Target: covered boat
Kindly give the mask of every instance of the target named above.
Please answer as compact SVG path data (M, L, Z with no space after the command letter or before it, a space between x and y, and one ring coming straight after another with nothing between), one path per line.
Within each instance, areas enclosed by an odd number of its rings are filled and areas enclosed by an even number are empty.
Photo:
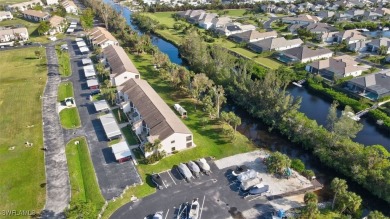
M265 185L261 183L259 184L258 184L254 186L249 190L249 194L252 195L261 195L263 193L268 192L269 188L269 185Z
M204 158L200 158L200 159L196 161L196 162L204 173L208 175L211 171L211 169L209 165L205 159Z
M189 168L192 172L195 177L199 177L200 171L200 169L198 165L192 161L189 161L187 164Z
M188 167L185 164L181 163L178 166L178 168L180 172L184 177L187 181L191 181L190 180L192 176L192 174Z
M253 178L251 179L250 179L244 182L241 182L240 189L244 191L247 191L248 190L255 185L260 184L260 182L261 182L259 178Z
M231 173L235 176L239 176L238 175L249 170L249 168L245 165L240 165L242 166L237 166L236 169Z
M252 169L251 170L244 172L238 175L237 178L240 182L244 182L254 178L257 176L257 172Z
M194 199L192 202L190 209L189 216L188 214L188 219L198 219L199 215L199 211L200 207L198 200L199 199Z

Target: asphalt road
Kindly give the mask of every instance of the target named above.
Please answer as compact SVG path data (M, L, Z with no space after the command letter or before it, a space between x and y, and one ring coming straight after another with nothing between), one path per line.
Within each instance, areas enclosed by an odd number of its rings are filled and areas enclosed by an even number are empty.
M70 191L69 176L65 151L65 146L62 132L62 128L59 121L59 116L57 112L57 98L58 86L61 81L58 69L58 60L56 55L54 45L46 47L48 71L48 78L43 97L42 113L43 117L44 147L48 149L45 152L46 185L46 202L42 218L62 218L65 216L61 213L68 205L70 198Z
M230 175L231 170L227 169L219 170L214 163L210 163L212 170L211 176L202 175L198 178L194 178L190 183L186 182L179 173L176 168L165 172L159 173L164 183L164 188L158 191L154 194L137 201L129 203L123 206L114 213L110 218L117 219L125 218L138 219L142 219L146 217L151 217L156 211L163 211L163 218L168 219L176 218L180 209L186 202L191 203L192 200L198 198L200 205L200 212L199 219L211 219L238 218L244 219L243 212L247 218L268 218L273 210L272 206L268 204L267 199L263 196L252 198L244 199L238 188L238 184L234 182Z
M120 164L116 162L115 158L111 150L107 144L108 142L105 133L92 102L89 100L90 90L88 89L84 75L81 59L87 57L86 55L82 55L74 41L69 40L67 41L71 60L71 65L73 73L71 77L65 80L73 82L74 93L76 102L81 120L82 126L81 128L74 131L74 137L85 135L87 139L90 153L97 178L101 191L105 199L109 200L120 195L125 187L141 183L140 177L132 161L125 162ZM71 138L72 134L67 131L63 131L67 138Z

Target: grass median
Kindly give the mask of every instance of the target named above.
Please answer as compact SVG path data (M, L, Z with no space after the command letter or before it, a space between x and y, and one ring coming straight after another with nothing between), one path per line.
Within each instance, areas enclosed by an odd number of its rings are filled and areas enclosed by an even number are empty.
M66 129L73 129L79 127L80 127L81 124L80 119L77 108L75 107L71 108L66 108L60 111L60 113L59 113L61 125Z
M95 208L93 216L96 218L105 201L100 191L100 190L95 173L92 161L90 157L88 146L85 137L73 139L69 142L66 147L66 154L69 172L71 188L71 201L70 210L75 206L71 205L79 201L92 203ZM75 144L78 140L79 144Z
M45 50L40 48L25 48L0 52L0 110L1 114L0 119L0 196L0 210L27 210L40 212L44 206L46 189L45 187L44 154L42 150L43 146L42 119L42 101L40 97L43 93L47 78L47 72ZM42 54L43 59L37 59L35 55L35 50L39 50ZM3 214L3 218L10 218ZM27 142L33 144L29 146Z
M70 97L74 97L73 85L72 82L61 82L58 89L57 101L60 102L65 100L65 98Z
M59 45L56 46L56 51L58 59L59 66L59 70L61 77L68 77L72 75L72 71L70 61L70 56L68 52L69 51L62 51Z

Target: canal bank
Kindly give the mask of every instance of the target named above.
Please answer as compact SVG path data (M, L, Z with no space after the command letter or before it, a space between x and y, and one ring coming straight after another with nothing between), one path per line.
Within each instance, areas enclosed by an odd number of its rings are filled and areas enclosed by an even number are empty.
M268 145L270 147L274 147L275 150L279 150L290 155L296 153L300 154L301 152L298 153L299 149L286 140L282 137L276 134L270 133L268 132L266 126L260 131L265 134L260 135L261 139L264 143L264 145ZM178 64L182 64L183 62L179 57L179 53L176 47L166 41L154 36L153 39L153 44L157 46L160 50L168 55L172 62ZM252 118L248 115L248 123L257 127L262 127L261 122ZM126 9L121 9L122 12L128 21L131 26L130 19L131 12ZM318 160L316 161L314 160L311 165L307 160L306 162L308 166L315 166L319 167L322 165L318 165ZM325 178L329 179L329 180L333 178L333 175L332 175L327 173L323 174ZM309 157L313 157L306 151L302 151L302 156ZM367 196L361 193L362 189L357 189L357 193L361 195L366 200ZM286 143L280 144L274 143L279 141L283 141ZM115 5L115 7L120 7L119 5ZM328 171L330 173L333 171Z

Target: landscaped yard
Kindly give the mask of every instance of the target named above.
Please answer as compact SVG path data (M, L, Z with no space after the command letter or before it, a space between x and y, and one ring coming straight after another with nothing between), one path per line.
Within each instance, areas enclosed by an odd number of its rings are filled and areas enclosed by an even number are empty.
M59 66L59 70L61 77L67 77L71 76L72 72L70 64L70 56L68 52L69 51L63 51L61 50L59 45L56 46L56 51L58 59Z
M128 120L126 116L123 111L124 110L122 110L118 108L114 109L113 108L112 112L114 115L116 119L116 120L119 124L122 123L128 122ZM118 112L119 110L119 114Z
M131 130L130 125L129 127L125 127L121 129L122 132L129 146L132 145L140 144L139 143L138 139L137 137L133 131Z
M86 202L86 201L90 202L95 206L96 210L95 216L96 218L105 201L101 193L97 180L92 162L90 156L86 139L83 137L74 139L69 142L66 147L66 154L67 160L70 179L71 189L71 201L76 202L74 201L80 200ZM78 145L75 144L76 141L80 141ZM70 207L72 208L72 204Z
M277 69L281 64L274 60L269 57L258 57L260 55L245 48L240 47L237 43L227 40L223 38L214 38L215 42L209 44L216 44L226 48L240 55L248 58L253 60L257 63L270 69ZM180 31L173 29L173 24L177 22L171 17L172 12L160 12L156 13L146 13L144 14L158 21L162 24L168 25L168 29L162 30L156 30L157 33L163 37L173 42L178 45L181 45L182 40L185 35ZM186 22L180 21L182 24ZM201 29L199 30L206 31Z
M207 12L221 14L223 16L240 17L244 15L244 13L248 10L244 9L228 9L224 10L211 10Z
M75 107L71 108L68 108L61 110L59 114L60 118L61 125L65 128L67 129L71 129L79 127L81 124L80 119L77 108Z
M1 114L0 119L0 193L0 210L27 210L40 212L44 206L46 189L45 184L44 155L43 151L42 114L41 108L42 106L41 97L46 83L47 73L45 50L37 48L20 49L0 52L0 110ZM37 60L34 51L40 50L44 58ZM32 147L27 147L26 142L32 143ZM7 218L3 214L1 218Z
M0 5L15 4L17 3L26 2L26 0L0 0Z
M181 162L185 162L202 157L212 156L218 158L217 159L235 154L247 152L255 149L255 146L244 136L239 133L236 134L236 139L231 143L227 136L223 136L221 132L221 127L217 121L211 121L203 127L200 122L200 118L208 117L198 105L198 110L195 110L195 102L191 99L181 94L178 90L173 88L168 82L162 79L154 69L152 63L152 58L149 54L140 56L130 55L130 57L137 68L141 72L143 79L147 80L156 91L172 109L174 103L179 103L188 111L188 118L183 121L193 133L195 143L196 147L165 158L155 165L146 165L140 160L137 167L143 181L149 180L145 175L154 172L160 172L171 168ZM103 218L107 218L118 208L129 201L131 196L144 197L155 192L155 188L150 187L147 182L142 185L134 187L128 190L122 198L118 199L114 202L110 202L106 210L103 215ZM123 129L121 130L127 138L128 134L132 132Z
M20 27L18 26L26 27L28 30L30 39L29 40L29 41L34 42L46 43L51 41L47 38L49 37L44 35L39 35L37 29L39 25L39 23L30 22L26 20L19 18L15 16L14 19L10 20L5 20L0 22L0 26L9 26ZM60 39L65 37L64 34L60 34L56 35L57 39Z
M57 100L60 102L61 101L64 101L65 98L70 97L74 97L73 86L72 82L63 82L59 84Z

